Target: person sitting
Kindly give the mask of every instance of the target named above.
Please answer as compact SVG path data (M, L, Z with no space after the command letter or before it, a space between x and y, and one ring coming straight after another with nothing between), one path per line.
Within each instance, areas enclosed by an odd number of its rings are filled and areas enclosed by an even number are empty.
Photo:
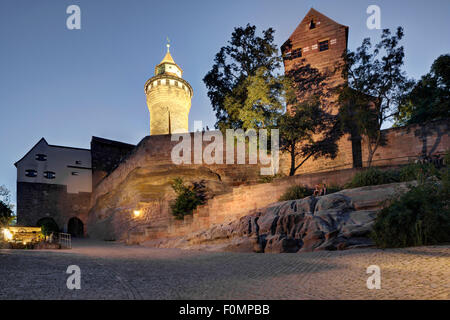
M321 190L321 191L320 195L322 196L327 194L327 188L325 183L323 183Z
M318 183L315 187L315 189L313 195L316 196L320 196L321 190L319 185Z

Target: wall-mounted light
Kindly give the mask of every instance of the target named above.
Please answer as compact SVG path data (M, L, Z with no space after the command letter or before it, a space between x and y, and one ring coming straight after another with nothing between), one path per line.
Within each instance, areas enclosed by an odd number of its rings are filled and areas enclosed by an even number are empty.
M139 210L134 210L134 212L133 212L135 217L139 217L141 215L141 211Z

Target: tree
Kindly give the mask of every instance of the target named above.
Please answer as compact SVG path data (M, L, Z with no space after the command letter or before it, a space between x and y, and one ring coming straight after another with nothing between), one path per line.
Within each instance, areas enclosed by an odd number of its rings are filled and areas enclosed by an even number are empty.
M403 125L423 122L436 119L444 119L450 117L450 54L446 54L438 57L433 63L429 72L416 82L411 92L407 95L399 108L399 112L396 118L396 125Z
M395 116L398 112L398 107L404 99L405 93L409 92L413 82L408 80L402 68L404 63L404 48L399 44L403 36L403 29L399 27L394 35L389 29L383 29L380 42L373 47L369 38L364 39L361 46L354 52L350 51L345 52L343 56L342 74L344 78L348 80L339 90L339 95L341 122L346 132L362 135L367 140L368 154L368 166L370 167L377 148L385 142L381 129L387 120Z
M337 141L342 135L337 115L333 115L329 112L334 102L330 97L333 91L329 86L326 80L331 76L328 72L321 72L307 64L302 60L292 71L288 72L283 82L285 95L285 100L289 107L287 112L279 117L278 121L278 125L280 132L280 149L287 152L290 157L290 170L289 175L293 175L306 161L312 157L316 159L320 157L324 157L335 158L338 150ZM297 164L299 158L303 159Z
M235 28L228 45L221 48L216 55L212 69L207 73L203 80L208 90L208 94L217 119L215 127L223 131L229 128L235 129L266 128L273 126L279 113L283 110L283 103L281 99L283 87L279 76L274 73L280 66L280 60L277 47L274 43L274 30L270 28L262 32L262 37L256 35L256 27L248 24L245 28L241 27Z
M290 170L289 175L293 176L295 173L306 161L312 157L316 159L320 157L326 157L335 158L338 150L337 143L338 138L341 136L338 124L336 124L335 117L325 112L318 99L313 98L308 101L304 102L292 107L291 113L286 113L280 117L279 121L280 139L280 149L287 152L290 157ZM301 162L297 164L298 158L302 158Z
M4 186L0 186L0 226L6 226L8 225L12 222L14 218L13 211L13 206L10 202L10 191Z

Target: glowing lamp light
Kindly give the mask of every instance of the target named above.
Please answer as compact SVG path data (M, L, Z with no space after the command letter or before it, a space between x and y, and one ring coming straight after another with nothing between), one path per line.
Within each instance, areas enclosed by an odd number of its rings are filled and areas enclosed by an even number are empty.
M134 212L133 212L135 217L139 217L141 215L141 211L139 210L134 210Z
M9 229L4 228L3 230L4 238L8 241L12 240L13 236Z

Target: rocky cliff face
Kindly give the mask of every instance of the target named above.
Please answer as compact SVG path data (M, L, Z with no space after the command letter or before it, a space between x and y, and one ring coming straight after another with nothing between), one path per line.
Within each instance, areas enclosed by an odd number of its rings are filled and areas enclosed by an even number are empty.
M124 240L129 238L131 233L144 236L148 233L161 229L166 229L170 218L169 211L169 203L175 196L170 184L174 178L181 177L187 184L193 181L205 180L208 196L229 192L230 187L221 181L219 176L208 168L203 167L197 168L179 167L172 165L162 165L149 168L137 168L130 172L126 178L113 189L98 198L88 213L87 232L90 237L105 240ZM134 210L140 210L141 214L138 218L133 215Z
M300 252L324 250L338 250L363 246L369 246L373 243L368 237L377 214L386 201L405 191L409 188L407 183L399 183L344 190L340 192L320 197L308 197L303 199L280 202L274 204L227 224L216 225L209 229L176 239L168 239L146 242L149 246L195 248L203 247L218 250L273 253L290 252Z

